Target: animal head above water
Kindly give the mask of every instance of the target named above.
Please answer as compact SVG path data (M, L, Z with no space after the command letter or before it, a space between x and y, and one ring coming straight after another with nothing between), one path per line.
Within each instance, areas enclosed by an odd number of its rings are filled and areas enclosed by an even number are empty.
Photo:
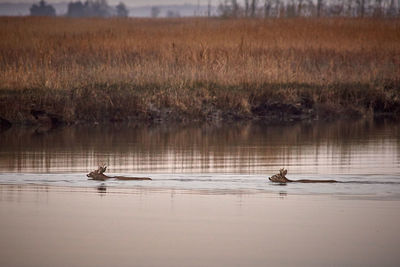
M268 178L271 182L282 183L286 183L291 181L286 178L287 170L283 168L279 170L279 174L276 174Z
M101 165L103 166L99 166L98 169L93 171L88 174L87 173L87 177L90 177L96 179L96 177L97 177L102 174L106 171L107 167L106 165Z

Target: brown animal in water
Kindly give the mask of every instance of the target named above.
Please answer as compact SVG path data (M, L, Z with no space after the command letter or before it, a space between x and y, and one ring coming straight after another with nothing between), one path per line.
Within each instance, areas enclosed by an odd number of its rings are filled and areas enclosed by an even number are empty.
M286 178L287 170L283 168L282 167L279 174L276 174L270 177L269 178L270 181L277 183L285 184L290 182L307 183L338 183L338 181L334 180L313 180L307 179L295 180L291 180Z
M104 181L109 179L126 180L152 180L151 178L145 177L133 177L115 176L111 177L104 174L107 168L107 166L103 165L105 166L99 166L99 168L98 169L93 171L86 175L89 177L93 179L93 180L97 180Z

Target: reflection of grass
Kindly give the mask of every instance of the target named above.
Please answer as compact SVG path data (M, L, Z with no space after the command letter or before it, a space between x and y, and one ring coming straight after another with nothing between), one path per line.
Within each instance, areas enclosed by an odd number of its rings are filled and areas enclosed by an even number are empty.
M206 123L199 123L177 127L173 124L147 125L141 123L126 125L103 125L103 127L95 127L88 125L62 128L62 130L49 131L45 134L38 134L35 128L16 127L0 135L0 147L6 156L0 157L0 164L4 171L15 171L28 170L49 172L50 171L76 171L84 169L90 170L102 162L110 164L111 172L141 171L164 172L175 168L175 172L185 171L181 164L185 164L186 171L191 171L195 168L201 168L200 172L208 172L212 168L226 171L230 168L235 171L256 171L269 170L272 174L281 168L284 160L286 166L290 166L286 160L292 159L293 165L307 167L307 165L300 164L310 160L330 160L356 164L360 161L357 152L366 153L388 154L396 157L397 135L400 131L400 124L394 124L387 120L360 120L356 121L347 121L307 123L279 124L274 125L255 122L247 122L214 126ZM27 149L33 153L26 153ZM293 173L292 167L288 170Z
M400 48L400 20L319 19L235 20L203 19L179 19L161 20L138 19L120 20L48 18L0 18L0 105L0 116L15 120L32 106L59 114L67 121L82 120L124 120L128 117L154 118L162 115L203 119L220 111L224 115L236 118L269 115L269 104L279 102L299 107L304 111L309 108L322 116L339 112L361 114L371 111L380 112L398 112L399 100Z

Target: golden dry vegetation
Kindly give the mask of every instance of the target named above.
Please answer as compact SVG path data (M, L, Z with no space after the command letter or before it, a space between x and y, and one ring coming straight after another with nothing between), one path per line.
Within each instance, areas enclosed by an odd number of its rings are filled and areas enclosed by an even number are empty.
M400 20L330 18L260 19L94 19L43 18L0 18L0 100L3 105L0 116L12 121L19 121L17 113L23 114L34 108L56 113L66 122L76 121L123 120L139 118L181 119L185 117L203 119L220 117L247 118L277 116L276 108L290 115L322 116L351 108L352 113L361 114L384 112L398 114L400 65Z

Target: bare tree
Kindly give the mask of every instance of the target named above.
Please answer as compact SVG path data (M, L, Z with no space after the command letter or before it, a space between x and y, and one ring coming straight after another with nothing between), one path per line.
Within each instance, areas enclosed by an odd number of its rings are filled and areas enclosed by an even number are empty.
M304 0L297 0L298 4L297 5L297 15L300 16L301 16L303 7L303 4Z
M331 1L328 12L330 14L328 15L339 16L343 13L344 7L344 0L333 0L335 1Z
M225 18L230 16L230 7L228 1L229 0L224 0L224 2L220 2L220 4L218 6L218 13L219 13L221 17L225 17Z
M345 13L346 16L350 16L354 15L352 13L353 7L352 9L353 4L353 0L347 0L346 4Z
M275 7L276 17L279 17L280 15L280 7L281 3L280 0L275 0Z
M180 16L180 12L177 10L168 10L166 16L169 18L179 18Z
M42 0L38 3L40 4L33 4L30 8L30 15L33 16L55 16L56 14L56 12L53 6L52 5L48 5L44 0Z
M382 17L383 15L383 13L382 0L375 0L375 4L373 8L373 16L376 17Z
M296 9L295 5L294 0L292 0L288 3L287 3L286 7L285 12L286 17L295 17L296 15Z
M239 17L240 9L240 7L236 0L225 0L224 2L219 4L218 9L218 10L222 17Z
M397 14L399 17L400 13L400 0L398 0L397 9Z
M116 6L117 16L120 17L128 17L129 13L129 12L126 6L123 2L121 2Z
M322 8L323 4L323 0L317 0L317 17L320 17L321 15Z
M396 11L395 4L394 0L390 0L390 1L387 12L387 16L390 17L395 17L396 15Z
M239 5L237 2L237 0L231 0L232 17L238 17L239 15L240 6Z
M358 10L357 14L358 13L360 17L364 17L365 11L365 0L356 0L356 2L358 6Z
M158 6L155 6L151 7L151 17L156 18L158 17L161 11L159 7Z
M264 0L264 16L265 18L270 17L271 13L270 15L272 4L272 0Z
M248 17L249 15L249 0L245 0L245 17Z
M67 16L72 17L108 17L112 16L114 12L113 8L109 6L106 0L97 0L91 1L87 0L84 2L79 1L75 2L69 2L68 7Z
M400 15L400 0L265 0L261 1L255 0L247 0L241 1L235 0L220 0L219 10L220 16L231 17L238 17L242 16L249 17L255 17L259 15L266 17L274 17L315 16L319 17L326 16L356 16L363 17L367 16L384 17L395 17ZM242 6L238 3L242 1Z
M250 9L251 11L251 17L255 17L256 13L257 5L257 0L252 0L251 3Z

